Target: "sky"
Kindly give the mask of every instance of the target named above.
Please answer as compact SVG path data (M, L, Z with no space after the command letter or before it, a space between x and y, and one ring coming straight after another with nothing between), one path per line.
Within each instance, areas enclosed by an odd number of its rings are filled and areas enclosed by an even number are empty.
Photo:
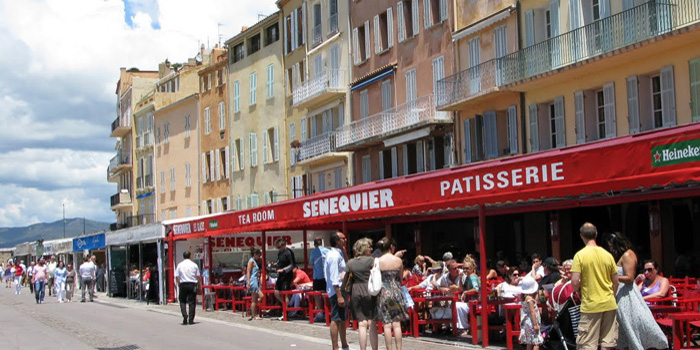
M238 34L241 28L256 23L258 19L277 11L275 0L199 0L195 2L180 0L0 0L0 227L16 227L62 219L64 205L66 218L82 217L110 223L116 220L109 203L110 195L117 193L117 184L107 182L107 167L115 152L116 138L109 138L111 122L116 118L116 89L120 67L157 70L158 64L166 59L173 63L182 62L196 55L201 44L211 47Z

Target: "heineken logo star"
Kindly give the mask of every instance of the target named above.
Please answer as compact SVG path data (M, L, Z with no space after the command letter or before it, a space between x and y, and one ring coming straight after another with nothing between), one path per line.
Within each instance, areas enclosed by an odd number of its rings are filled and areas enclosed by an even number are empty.
M661 158L661 154L657 151L654 155L655 162L659 162Z

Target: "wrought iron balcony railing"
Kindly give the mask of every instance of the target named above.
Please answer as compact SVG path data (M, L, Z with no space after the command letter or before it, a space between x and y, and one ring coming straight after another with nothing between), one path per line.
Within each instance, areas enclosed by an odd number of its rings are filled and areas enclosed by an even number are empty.
M324 154L329 153L334 150L333 143L335 138L333 133L326 133L301 142L299 160L303 160L315 157Z
M110 173L114 172L117 168L118 166L123 165L131 165L131 158L130 154L124 154L120 152L118 152L110 161L109 167L108 168L108 172Z
M128 205L132 203L130 194L127 190L123 190L118 193L110 197L110 202L112 207L118 205Z
M443 79L437 82L437 89L438 93L437 106L439 108L473 97L496 87L500 85L500 59L493 59L480 64Z
M315 25L313 29L313 37L312 46L316 46L322 42L323 40L322 30L322 26L319 22L319 24Z
M371 138L388 136L423 124L451 122L451 114L444 112L440 112L436 111L435 102L436 98L432 95L428 95L373 115L363 119L355 121L338 129L335 133L335 148L339 150L344 147L371 139Z
M329 92L335 90L343 90L347 88L347 86L345 70L337 69L327 69L317 76L306 81L293 89L293 104L297 105L314 97L325 92Z

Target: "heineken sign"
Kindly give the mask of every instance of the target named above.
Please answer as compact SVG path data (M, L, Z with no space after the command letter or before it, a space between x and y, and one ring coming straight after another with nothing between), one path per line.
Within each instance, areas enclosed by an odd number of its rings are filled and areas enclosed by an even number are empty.
M652 156L652 163L653 167L657 167L684 163L698 161L700 161L700 139L694 139L653 147L651 152Z

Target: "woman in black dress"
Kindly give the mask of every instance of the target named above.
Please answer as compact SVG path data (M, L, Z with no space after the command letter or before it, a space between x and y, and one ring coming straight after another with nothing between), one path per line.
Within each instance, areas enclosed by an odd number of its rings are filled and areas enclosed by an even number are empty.
M350 306L353 318L358 321L359 331L359 342L361 350L366 350L367 338L367 327L369 327L371 349L376 350L378 347L378 336L376 324L374 320L376 312L376 297L369 294L368 289L368 282L371 268L373 267L374 259L371 255L372 253L372 240L368 238L362 238L355 242L353 249L355 258L349 261L347 265L347 273L352 273L351 283L352 283Z

